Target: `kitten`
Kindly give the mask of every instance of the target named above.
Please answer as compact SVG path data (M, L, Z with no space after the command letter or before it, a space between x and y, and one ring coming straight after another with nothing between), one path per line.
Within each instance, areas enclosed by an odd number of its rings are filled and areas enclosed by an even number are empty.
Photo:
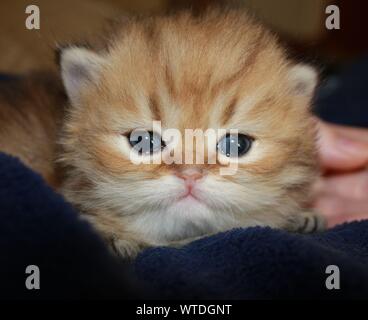
M65 94L62 84L57 75L49 72L37 72L39 73L29 74L19 77L15 76L0 82L0 150L4 152L18 157L28 166L39 173L49 185L56 189L60 186L63 174L61 167L57 168L56 157L59 152L57 142L62 120L64 115L64 106L67 100Z
M61 76L70 103L64 111L66 100L57 79L41 74L11 81L0 85L0 150L17 156L33 169L41 174L49 184L60 191L96 228L116 252L125 257L133 257L145 247L159 245L180 245L196 238L237 227L264 226L302 232L310 232L324 229L324 219L305 207L309 199L310 188L318 173L316 158L314 125L309 109L317 77L312 67L290 62L274 36L242 11L212 9L197 17L187 11L165 16L133 18L122 22L105 46L95 50L72 45L59 50ZM161 136L152 121L160 121L163 136L166 129L178 129L185 138L186 129L226 129L211 146L207 140L205 149L216 156L215 163L191 164L176 161L172 164L135 164L133 157L165 159L171 155L171 142ZM133 135L137 128L151 141L148 156L136 152ZM183 142L182 154L195 153L197 149ZM220 171L236 164L235 174L223 175ZM55 144L62 125L61 145ZM235 141L237 154L232 154L231 141ZM230 134L234 128L239 132L236 136ZM63 169L53 160L58 157Z
M310 188L317 174L314 126L309 108L317 78L316 73L311 67L290 62L274 36L242 11L212 9L197 17L186 11L170 15L131 19L123 23L109 41L105 49L98 51L76 46L64 47L60 53L61 74L70 103L61 141L63 149L60 159L68 169L62 192L101 233L117 253L130 258L147 246L183 243L195 238L236 227L267 226L293 231L310 232L324 229L324 221L320 216L304 208L309 199ZM165 153L166 142L153 130L152 121L161 121L162 128L189 129L225 128L238 130L239 156L233 160L230 154L228 162L237 162L238 168L235 175L220 175L219 170L223 165L219 158L217 164L134 164L129 157L134 147L130 134L134 129L147 129L153 153ZM218 142L218 158L222 147L226 146L231 136L225 134Z

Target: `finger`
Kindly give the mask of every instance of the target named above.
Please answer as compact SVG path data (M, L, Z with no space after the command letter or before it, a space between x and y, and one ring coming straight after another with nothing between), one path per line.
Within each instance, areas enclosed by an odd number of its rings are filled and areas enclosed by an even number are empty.
M332 170L353 170L362 168L368 165L368 130L362 129L353 129L335 125L331 125L320 121L317 122L318 132L318 137L317 141L320 163L323 169Z
M360 200L368 199L368 169L363 171L335 175L331 175L327 177L320 178L314 186L313 189L313 196L317 197L322 194L329 195L334 195L340 197L352 199L356 200Z
M326 216L328 226L332 226L338 223L349 221L357 220L368 219L368 201L366 200L357 201L334 196L323 196L315 200L313 206L317 211Z
M327 220L327 228L331 228L335 226L343 223L357 221L366 220L368 219L368 215L360 214L354 214L350 215L342 215L334 216L328 219Z
M368 128L360 128L348 126L338 125L330 123L328 123L328 126L334 131L339 131L345 136L351 139L368 143L368 134L364 132L368 132Z

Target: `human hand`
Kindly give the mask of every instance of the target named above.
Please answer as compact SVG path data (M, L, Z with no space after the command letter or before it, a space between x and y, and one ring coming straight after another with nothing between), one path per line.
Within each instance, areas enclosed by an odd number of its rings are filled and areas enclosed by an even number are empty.
M323 175L317 182L314 187L314 195L313 206L320 212L326 216L329 227L345 222L355 220L368 219L368 129L363 129L330 124L317 119L319 156L320 164L323 171Z

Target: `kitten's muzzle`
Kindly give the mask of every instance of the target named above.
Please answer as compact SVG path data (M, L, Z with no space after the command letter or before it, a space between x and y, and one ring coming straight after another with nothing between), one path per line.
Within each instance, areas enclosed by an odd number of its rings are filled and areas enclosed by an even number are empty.
M203 171L199 169L194 169L194 168L192 169L187 169L179 171L175 171L175 175L179 178L183 179L187 185L188 182L189 183L194 183L198 180L202 179L203 177Z

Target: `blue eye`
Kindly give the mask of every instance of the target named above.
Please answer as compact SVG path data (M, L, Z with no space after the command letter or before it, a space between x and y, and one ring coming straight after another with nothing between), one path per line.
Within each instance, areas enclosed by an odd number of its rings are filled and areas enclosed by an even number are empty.
M228 157L238 157L242 156L248 152L251 147L253 140L252 138L246 135L242 134L237 135L231 134L227 134L222 138L221 138L217 145L217 149L224 155Z
M162 139L160 135L152 131L140 130L133 130L129 135L129 143L139 154L148 155L159 152L166 147L165 143Z

